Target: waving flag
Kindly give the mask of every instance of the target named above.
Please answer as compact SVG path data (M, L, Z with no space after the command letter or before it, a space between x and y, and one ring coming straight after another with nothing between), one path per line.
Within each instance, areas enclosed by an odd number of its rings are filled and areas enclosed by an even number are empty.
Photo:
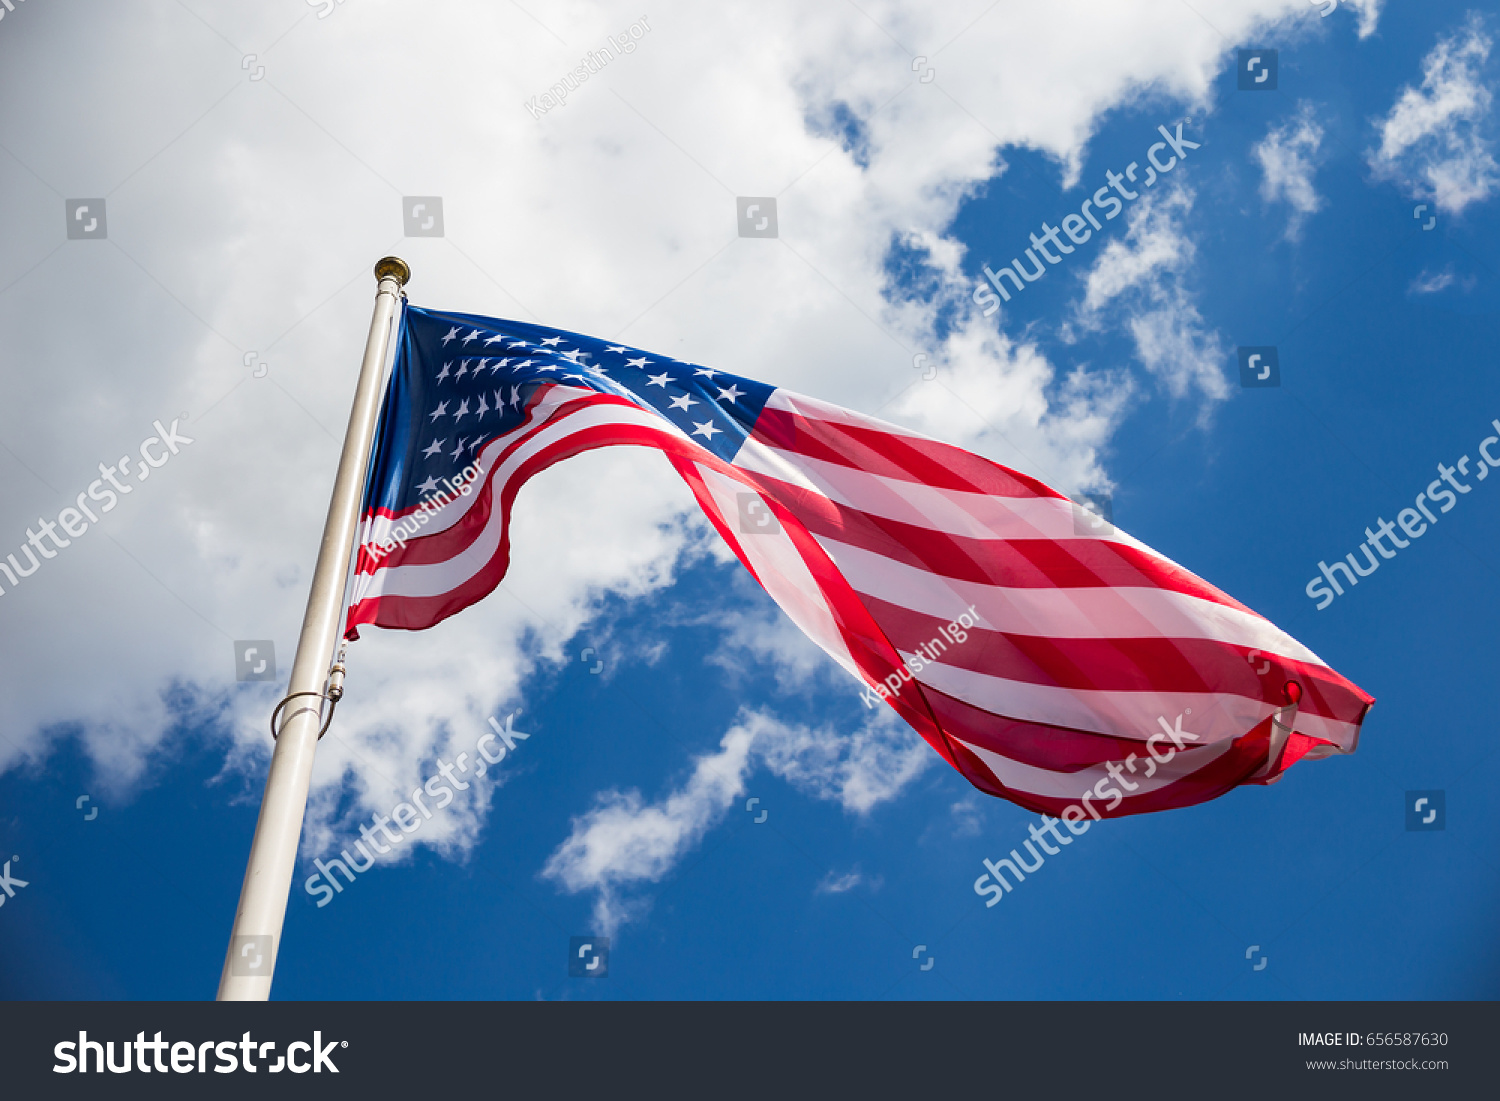
M407 307L367 485L348 634L362 624L413 630L427 628L488 595L507 573L511 503L527 479L562 459L602 445L637 445L663 451L741 562L805 633L906 721L976 788L1055 816L1090 792L1092 814L1114 816L1195 804L1247 783L1271 783L1299 758L1353 752L1370 697L1261 615L1032 478L927 436L778 388L649 352L541 326Z

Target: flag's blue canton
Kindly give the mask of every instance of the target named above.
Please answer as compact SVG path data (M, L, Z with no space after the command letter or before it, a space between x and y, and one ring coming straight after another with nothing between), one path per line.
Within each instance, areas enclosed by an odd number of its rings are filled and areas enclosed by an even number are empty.
M734 375L603 340L526 323L427 310L407 304L392 380L377 437L366 504L398 512L415 506L472 461L484 443L519 426L527 399L546 380L616 395L657 412L725 461L732 461L775 388Z

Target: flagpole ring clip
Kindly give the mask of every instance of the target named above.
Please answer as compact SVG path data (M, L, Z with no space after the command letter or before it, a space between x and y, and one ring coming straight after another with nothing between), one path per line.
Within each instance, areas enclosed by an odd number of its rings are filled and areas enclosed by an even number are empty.
M331 702L326 715L323 717L318 737L320 741L330 727L338 701L329 696L326 692L312 691L308 690L288 694L278 703L271 716L270 725L273 741L278 739L279 735L277 724L277 719L283 709L297 697L310 696ZM309 705L291 713L293 715L313 710ZM321 715L321 706L317 713Z

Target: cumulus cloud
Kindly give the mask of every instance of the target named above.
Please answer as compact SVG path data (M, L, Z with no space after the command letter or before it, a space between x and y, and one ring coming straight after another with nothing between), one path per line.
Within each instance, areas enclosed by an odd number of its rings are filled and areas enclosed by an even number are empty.
M1377 122L1381 144L1366 156L1377 178L1394 180L1411 196L1432 200L1443 212L1458 213L1472 203L1487 199L1500 183L1500 167L1494 158L1491 113L1494 81L1485 79L1492 41L1479 14L1472 12L1463 26L1441 40L1422 60L1423 78L1420 88L1405 86L1386 116Z
M1321 209L1323 203L1313 184L1317 156L1324 132L1314 119L1311 103L1302 102L1293 118L1269 130L1265 138L1254 146L1252 151L1262 168L1261 197L1268 203L1284 201L1292 208L1285 234L1288 240L1296 240L1300 235L1302 224L1307 216Z
M763 712L752 712L747 721L757 736L756 750L772 773L813 797L838 803L846 811L864 815L881 803L892 799L935 760L932 750L891 710L881 707L853 733L845 734L831 728L784 723Z
M718 822L743 791L750 764L749 751L756 732L752 726L740 723L726 734L717 753L698 757L686 782L657 802L645 803L639 791L601 793L591 811L573 820L571 834L550 857L541 873L571 894L590 889L598 891L594 916L599 927L610 933L641 911L641 904L622 893L639 884L658 881Z
M573 819L570 836L551 854L541 873L568 893L597 891L594 918L608 932L643 913L646 903L633 889L662 880L745 792L747 779L758 762L799 790L860 815L895 797L931 763L933 755L927 744L884 707L853 733L786 723L765 711L746 710L722 740L718 752L697 757L686 780L659 800L647 802L638 790L600 792L591 811Z
M1134 206L1125 238L1111 241L1083 277L1084 295L1075 312L1081 325L1094 330L1119 317L1134 337L1137 358L1165 387L1174 400L1196 395L1202 402L1199 421L1206 421L1217 403L1228 398L1231 392L1223 367L1226 350L1220 334L1209 330L1185 281L1196 251L1192 241L1180 228L1195 199L1190 189L1179 185L1171 191L1144 196Z

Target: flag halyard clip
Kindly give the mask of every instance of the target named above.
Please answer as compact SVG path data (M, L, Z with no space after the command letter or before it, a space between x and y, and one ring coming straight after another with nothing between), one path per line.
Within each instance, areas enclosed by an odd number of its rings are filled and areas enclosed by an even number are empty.
M288 694L277 704L270 719L270 729L274 742L279 736L277 720L284 707L298 697L309 696L328 701L329 705L325 716L320 703L318 712L322 719L318 737L320 741L330 728L336 708L344 693L343 683L346 672L345 660L348 644L345 640L341 645L329 675L325 691L302 691ZM293 715L313 709L309 706L292 712Z

